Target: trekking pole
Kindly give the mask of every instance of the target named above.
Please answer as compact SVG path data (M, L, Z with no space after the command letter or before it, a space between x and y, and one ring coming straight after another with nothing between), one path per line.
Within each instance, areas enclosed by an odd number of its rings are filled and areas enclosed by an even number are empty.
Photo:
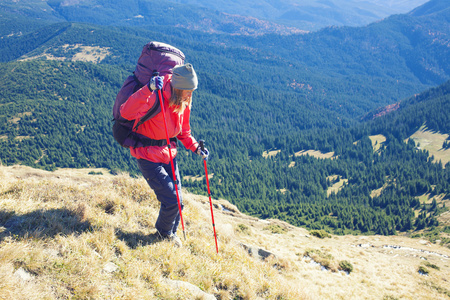
M174 180L174 184L176 192L177 200L182 227L184 238L186 241L186 236L183 218L182 215L182 211L179 194L178 189L177 180L174 165L171 149L170 139L169 138L166 119L164 106L163 99L161 92L161 89L158 89L157 92L160 104L163 117L166 136L167 145L168 145L172 172ZM158 72L154 72L152 76L158 76L159 74Z
M211 197L210 187L209 183L209 179L208 175L206 158L202 161L204 161L205 174L206 178L207 187L210 204L210 207L212 219L212 224L214 232L215 241L216 249L217 254L218 252L218 246L216 233L214 217L213 212L213 207ZM203 152L205 149L204 144L204 140L200 140L199 143L200 146Z

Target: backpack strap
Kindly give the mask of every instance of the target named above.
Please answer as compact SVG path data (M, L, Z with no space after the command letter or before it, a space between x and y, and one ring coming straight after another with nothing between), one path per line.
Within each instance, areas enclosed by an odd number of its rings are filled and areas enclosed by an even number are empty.
M136 86L134 88L132 93L134 93L144 86L145 85L141 83L135 74L135 72L133 72L133 78L136 84Z
M133 148L145 147L150 146L163 146L167 145L167 140L165 139L158 140L152 139L141 135L139 136L130 136L130 138L134 140L135 144L134 144ZM170 138L169 142L176 142L178 141L176 137Z
M153 105L145 115L139 120L134 128L135 132L137 130L139 126L148 120L152 118L158 114L160 111L161 113L161 108L160 101L155 101L155 102ZM163 104L164 102L164 95L163 97Z

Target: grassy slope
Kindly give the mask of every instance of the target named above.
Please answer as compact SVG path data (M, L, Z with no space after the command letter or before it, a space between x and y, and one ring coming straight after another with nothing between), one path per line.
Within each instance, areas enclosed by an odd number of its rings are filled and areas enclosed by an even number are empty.
M413 139L420 149L423 149L429 151L430 156L434 156L434 161L436 162L441 161L443 165L444 165L450 161L450 149L443 149L442 145L448 138L450 134L443 134L438 132L434 132L429 130L423 125L418 131L413 134L410 138Z
M263 221L242 215L224 201L219 202L235 212L215 211L220 253L216 255L211 227L208 198L184 193L186 205L184 215L188 237L182 249L175 249L170 243L155 241L153 224L158 212L158 202L142 178L134 179L124 175L112 176L101 170L58 170L52 173L22 166L0 167L0 298L21 299L89 298L98 299L115 298L136 299L198 299L185 289L171 287L166 278L188 282L221 299L356 299L360 298L369 299L449 299L450 286L446 278L450 271L450 249L423 241L399 236L390 237L374 236L336 236L320 239L310 235L307 231L276 220ZM265 249L277 255L263 260L248 254L241 243ZM355 269L348 276L337 270L341 261L349 261ZM305 252L329 268L325 271L305 257ZM419 275L418 270L422 266L430 272L428 276ZM88 175L89 171L102 172L104 175ZM399 249L383 247L393 245L404 247ZM21 278L19 273L24 271L26 275Z

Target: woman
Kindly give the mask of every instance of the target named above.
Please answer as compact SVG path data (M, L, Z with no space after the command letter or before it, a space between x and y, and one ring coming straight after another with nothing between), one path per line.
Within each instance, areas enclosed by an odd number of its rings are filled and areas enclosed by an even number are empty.
M198 143L192 135L189 122L192 100L192 94L198 85L197 75L191 64L176 66L173 70L173 75L168 75L164 78L159 76L152 77L148 84L129 97L120 109L121 116L128 120L139 119L152 107L155 101L159 101L156 89L161 89L163 99L170 99L164 102L163 107L167 123L167 130L170 138L177 138L186 148L207 159L209 153L206 148L202 151ZM159 214L155 226L161 238L172 240L176 246L181 246L181 240L175 235L180 221L180 216L173 175L170 163L170 150L172 155L180 198L180 204L183 209L181 194L181 183L176 158L177 151L176 140L171 139L171 145L130 148L131 155L137 159L139 169L150 186L154 191L161 204ZM165 140L166 136L163 113L159 112L156 116L140 125L137 132L155 140Z

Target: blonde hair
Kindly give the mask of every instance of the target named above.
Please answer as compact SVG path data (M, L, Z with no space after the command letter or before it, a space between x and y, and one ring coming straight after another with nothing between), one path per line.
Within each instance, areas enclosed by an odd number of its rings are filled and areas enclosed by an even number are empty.
M174 110L175 112L180 113L184 112L184 110L187 106L191 107L192 101L192 94L187 98L183 98L182 95L184 90L177 89L173 87L172 88L172 92L171 96L169 100L169 107L175 107Z

